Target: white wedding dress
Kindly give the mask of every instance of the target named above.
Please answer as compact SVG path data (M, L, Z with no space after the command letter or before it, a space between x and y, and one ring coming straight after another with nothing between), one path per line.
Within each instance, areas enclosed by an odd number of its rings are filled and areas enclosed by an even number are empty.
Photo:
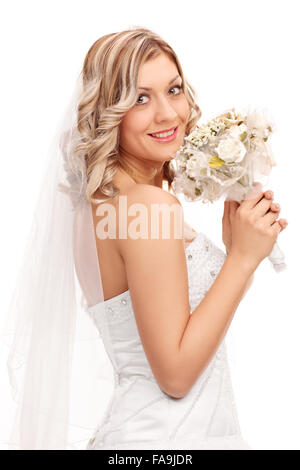
M146 358L137 328L129 290L104 302L105 310L97 308L97 304L88 308L88 312L97 326L114 370L115 382L114 392L102 421L97 427L87 446L87 450L158 449L217 449L251 449L241 434L233 392L224 340L220 345L216 354L184 398L173 398L164 393L158 385ZM190 308L192 312L204 297L222 266L226 257L225 253L220 249L203 233L197 233L193 241L186 246L186 257L188 272Z

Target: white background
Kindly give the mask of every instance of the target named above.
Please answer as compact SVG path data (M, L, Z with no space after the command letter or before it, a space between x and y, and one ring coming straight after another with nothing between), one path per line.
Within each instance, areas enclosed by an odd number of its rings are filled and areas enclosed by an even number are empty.
M287 229L279 235L278 242L285 254L288 270L277 275L267 259L256 270L254 283L237 310L227 336L233 384L243 436L253 449L300 449L300 372L299 243L299 104L299 18L297 1L255 0L173 1L66 1L12 1L2 4L0 17L1 51L1 182L1 300L5 312L23 251L41 181L49 143L71 93L86 53L93 42L103 35L136 26L151 28L169 42L179 57L186 77L197 91L199 104L203 113L200 124L217 113L234 106L238 108L246 106L265 108L270 112L277 125L277 131L271 142L277 165L270 176L268 188L275 191L275 201L282 205L281 216L290 221ZM187 221L196 229L204 232L223 250L221 227L223 203L207 206L200 203L184 203Z

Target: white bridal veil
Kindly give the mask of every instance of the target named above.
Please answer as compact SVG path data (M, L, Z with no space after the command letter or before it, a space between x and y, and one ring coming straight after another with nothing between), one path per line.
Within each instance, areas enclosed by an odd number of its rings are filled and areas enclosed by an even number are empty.
M95 231L90 203L86 199L86 174L84 156L79 154L74 157L73 150L81 140L77 127L77 108L82 88L82 75L80 72L70 103L57 130L50 149L47 165L20 270L7 314L7 321L1 332L1 365L0 438L2 448L27 449L84 449L96 426L103 418L107 404L103 397L108 396L114 387L113 371L98 332L85 310L90 306L100 303L104 309L102 284L97 255Z
M84 160L80 156L72 159L72 151L80 140L76 124L78 102L82 87L82 77L80 73L68 108L57 130L50 149L47 165L22 263L10 304L5 327L1 333L1 349L2 395L1 426L0 442L3 449L61 449L84 448L101 415L104 386L109 393L112 386L112 372L97 331L86 312L86 307L103 302L102 284L98 263L91 207L85 196L86 178Z

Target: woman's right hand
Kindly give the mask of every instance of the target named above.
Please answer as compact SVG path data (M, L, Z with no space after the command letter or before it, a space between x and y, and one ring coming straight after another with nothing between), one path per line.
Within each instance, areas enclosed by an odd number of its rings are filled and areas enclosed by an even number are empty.
M273 201L265 197L264 192L256 186L251 192L246 200L242 201L241 204L231 201L229 214L231 225L232 239L231 254L236 255L241 259L257 267L262 260L270 255L279 234L287 225L287 221L284 219L277 220L279 212L273 212L269 210Z

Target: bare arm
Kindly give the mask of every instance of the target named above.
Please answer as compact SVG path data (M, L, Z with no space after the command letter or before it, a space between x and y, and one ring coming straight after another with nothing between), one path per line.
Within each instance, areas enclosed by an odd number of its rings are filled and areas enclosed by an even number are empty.
M242 299L243 299L245 295L248 291L252 284L254 279L254 272L253 272L246 285L246 287L244 291L244 293L242 297Z
M161 389L166 393L177 398L184 396L204 370L223 338L250 279L253 269L247 266L241 266L237 260L229 255L226 260L209 292L191 315L190 311L188 291L188 278L183 235L181 239L174 237L174 228L171 221L170 239L136 239L126 238L117 240L119 251L124 261L131 298L137 326L144 350L153 373ZM128 208L133 203L140 203L149 209L152 203L182 206L177 199L159 188L143 185L136 185L128 194ZM131 221L128 217L128 227Z
M254 272L253 272L247 283L241 300L244 298L247 292L251 286L253 282L254 278ZM229 252L227 248L226 249L226 254L228 257Z
M178 370L180 370L180 382L173 386L178 389L178 394L184 396L207 366L218 348L224 337L233 318L235 312L240 302L249 286L252 281L254 269L256 268L249 265L242 265L239 259L232 256L228 255L218 275L210 289L204 298L192 313L185 329L179 345L178 359L179 361Z

